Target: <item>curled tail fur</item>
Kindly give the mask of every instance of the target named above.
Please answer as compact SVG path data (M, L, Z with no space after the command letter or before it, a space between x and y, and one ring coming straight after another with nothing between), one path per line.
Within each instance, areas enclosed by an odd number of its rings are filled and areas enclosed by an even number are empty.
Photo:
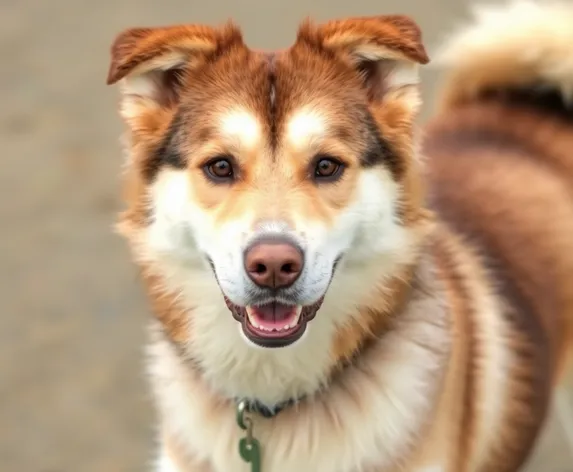
M501 5L484 5L475 7L472 22L463 26L449 38L437 53L434 62L446 72L440 105L447 108L472 99L489 90L505 90L538 91L542 93L553 93L566 105L573 105L573 3L569 1L535 0L514 0Z

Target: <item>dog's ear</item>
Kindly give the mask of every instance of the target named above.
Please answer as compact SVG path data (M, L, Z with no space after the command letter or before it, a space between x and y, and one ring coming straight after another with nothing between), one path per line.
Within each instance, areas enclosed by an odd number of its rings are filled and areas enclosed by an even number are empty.
M354 18L335 20L316 27L309 20L300 27L297 42L304 42L314 47L334 54L345 61L359 73L364 81L370 100L381 101L390 94L398 93L417 109L419 102L418 86L419 82L419 65L428 63L429 59L422 42L420 27L407 16L393 15Z
M111 60L106 84L121 83L122 97L122 114L127 120L144 111L146 107L165 108L177 103L185 73L203 64L215 55L220 54L234 45L243 45L241 32L235 25L229 23L220 28L198 25L183 25L153 28L134 28L126 30L117 36L111 48Z

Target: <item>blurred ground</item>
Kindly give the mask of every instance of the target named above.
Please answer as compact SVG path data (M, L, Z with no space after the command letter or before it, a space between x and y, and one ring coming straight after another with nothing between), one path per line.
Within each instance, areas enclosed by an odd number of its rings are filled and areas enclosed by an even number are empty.
M291 0L287 2L255 0L212 0L208 2L132 0L50 0L4 0L0 1L0 144L2 151L0 178L0 210L2 225L0 251L0 472L132 472L145 470L153 452L153 417L142 365L147 308L123 243L111 230L118 203L118 175L121 158L118 140L121 127L116 114L116 90L104 87L109 47L114 35L124 27L198 21L219 22L233 16L244 27L248 42L254 47L283 47L292 41L297 23L307 13L323 20L334 16L400 12L414 15L423 28L430 48L466 8L457 0L396 0L381 2L374 0ZM572 472L573 453L566 448L566 433L558 423L544 441L547 446L532 468L546 472ZM565 411L572 401L565 395L557 417L573 420ZM431 100L434 75L426 73L425 94Z

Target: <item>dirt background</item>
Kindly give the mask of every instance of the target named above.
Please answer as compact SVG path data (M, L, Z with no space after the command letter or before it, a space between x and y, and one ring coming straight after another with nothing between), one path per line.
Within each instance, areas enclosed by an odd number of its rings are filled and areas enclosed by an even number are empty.
M254 47L284 47L293 40L297 22L307 14L321 20L339 16L405 12L414 16L423 29L430 50L467 10L465 3L455 0L395 0L383 2L371 0L288 0L211 0L207 2L132 0L0 0L0 146L2 157L0 180L0 472L126 472L148 470L154 452L152 408L143 372L143 349L148 311L123 242L111 230L118 208L118 177L121 155L118 140L121 128L116 112L116 90L105 86L109 46L115 34L126 27L186 22L220 22L231 17L244 27L247 41ZM546 438L547 449L532 469L547 472L573 472L573 456L566 446L566 430L558 423ZM436 74L425 72L424 94L431 105ZM558 417L570 420L571 398L564 396Z

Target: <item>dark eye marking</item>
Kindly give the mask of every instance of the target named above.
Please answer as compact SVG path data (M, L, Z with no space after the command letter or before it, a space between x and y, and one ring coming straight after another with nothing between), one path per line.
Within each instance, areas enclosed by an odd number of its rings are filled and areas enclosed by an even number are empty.
M382 136L373 116L367 111L361 121L365 129L367 146L361 157L361 163L363 167L372 167L380 165L385 165L390 171L395 179L399 179L402 175L404 171L404 163L399 155L393 152L391 145Z
M177 146L177 136L182 120L180 115L176 115L171 123L167 132L163 139L152 154L148 158L143 168L144 177L149 182L153 181L159 170L164 166L169 166L176 169L184 169L186 166L186 161Z

